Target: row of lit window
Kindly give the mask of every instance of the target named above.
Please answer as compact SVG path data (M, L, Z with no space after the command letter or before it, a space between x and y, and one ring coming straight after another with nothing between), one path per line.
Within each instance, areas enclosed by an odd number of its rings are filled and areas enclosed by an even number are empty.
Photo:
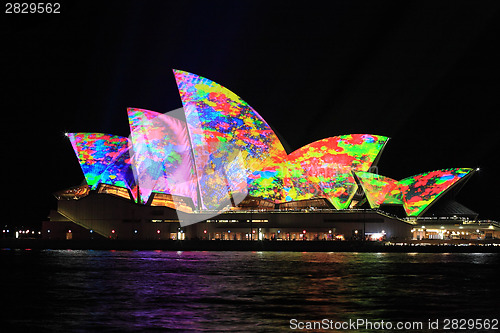
M30 231L29 229L27 230L22 230L16 231L16 233L21 234L41 234L41 232L39 231L37 232L33 230ZM3 228L2 233L10 233L10 229L4 229Z
M234 219L228 220L213 220L209 219L205 221L208 223L233 223L244 222L239 220ZM255 223L265 223L270 222L266 219L253 219L252 222ZM250 222L250 220L246 220L246 222Z
M442 225L440 229L428 229L424 226L420 227L422 228L417 229L415 228L411 229L411 232L419 231L420 232L425 231L430 232L449 233L451 232L443 228L445 227L443 226ZM482 232L478 229L476 229L475 231L476 233L480 233ZM456 233L460 235L460 231L457 231ZM461 227L460 225L459 229L463 229L462 225ZM452 234L456 234L454 233L456 232L452 230ZM464 234L463 230L461 233ZM468 232L467 233L468 235Z
M148 221L151 221L149 222L156 223L177 223L181 222L181 220L171 219L153 219Z
M116 230L114 229L112 229L111 232L111 234L116 234ZM136 234L138 234L138 230L136 229L134 229L133 233ZM72 230L68 228L67 233L72 233ZM94 233L94 230L90 229L89 232L90 234ZM158 229L156 232L158 234L162 233L160 232L162 231ZM48 228L47 233L51 233L51 230L49 229ZM180 233L183 233L183 230L179 230ZM41 232L38 233L41 234Z
M21 230L15 231L15 237L16 239L22 236L28 236L41 235L41 231L29 230ZM12 231L9 229L3 229L2 232L4 235L9 233Z

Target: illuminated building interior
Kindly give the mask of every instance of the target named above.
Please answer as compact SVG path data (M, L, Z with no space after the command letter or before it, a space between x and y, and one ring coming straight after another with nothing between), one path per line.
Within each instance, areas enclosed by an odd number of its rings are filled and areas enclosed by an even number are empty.
M189 213L193 213L193 204L190 198L182 197L169 194L161 193L152 193L152 199L150 205L153 206L162 206L167 207L178 210L182 212Z

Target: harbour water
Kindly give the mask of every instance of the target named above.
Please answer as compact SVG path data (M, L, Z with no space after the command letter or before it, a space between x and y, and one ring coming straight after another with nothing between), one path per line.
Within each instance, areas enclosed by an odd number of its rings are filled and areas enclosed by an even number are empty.
M438 322L439 329L443 329L447 319L500 319L500 286L499 282L500 254L476 253L380 253L218 252L127 251L65 250L22 250L2 249L0 253L0 277L2 294L0 310L1 332L147 332L164 331L239 332L290 332L316 322L322 322L325 331L335 327L326 324L363 320L375 323L422 322L422 327L418 331L436 331L429 328L429 322ZM349 331L383 331L371 327L351 327ZM467 331L485 331L477 326L471 326Z

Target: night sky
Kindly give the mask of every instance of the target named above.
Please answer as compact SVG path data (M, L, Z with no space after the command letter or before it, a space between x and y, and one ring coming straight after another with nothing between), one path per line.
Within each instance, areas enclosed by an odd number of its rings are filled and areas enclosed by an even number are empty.
M62 2L61 14L5 14L3 9L1 22L3 113L4 178L2 222L31 225L46 218L50 208L57 207L52 192L82 183L83 175L64 132L101 132L129 136L126 107L136 107L165 112L182 106L171 69L181 69L204 76L227 87L244 99L278 132L292 151L318 139L349 133L372 133L391 137L379 162L379 174L398 179L434 169L457 167L481 168L462 189L456 200L480 214L480 218L500 220L497 165L500 148L498 112L499 108L499 77L500 1L318 1L183 1L93 2L80 0Z

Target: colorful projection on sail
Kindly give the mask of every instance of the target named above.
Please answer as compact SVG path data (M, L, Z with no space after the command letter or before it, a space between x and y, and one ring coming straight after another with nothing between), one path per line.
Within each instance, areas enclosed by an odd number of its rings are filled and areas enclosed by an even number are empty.
M188 72L173 70L183 105L180 116L173 113L163 114L143 109L129 108L128 113L131 132L130 139L104 133L67 133L88 184L93 190L101 183L128 188L135 199L142 203L147 203L153 192L170 194L174 197L191 198L195 209L210 210L218 213L230 206L236 205L249 195L277 203L315 198L327 198L337 210L348 208L358 187L355 173L371 207L376 208L383 204L402 204L408 216L421 216L436 199L470 173L472 169L461 168L441 170L424 173L398 181L368 172L379 157L388 140L385 136L366 134L353 134L331 137L311 143L287 155L281 143L271 128L257 112L238 96L226 88L206 78ZM197 218L178 212L179 219L185 219L185 225L197 222Z
M348 207L358 187L351 171L367 171L376 160L389 138L383 136L366 134L352 134L327 138L311 143L293 152L284 158L282 162L277 164L268 164L265 170L255 172L250 176L249 191L251 195L280 202L309 199L315 197L325 197L338 209L344 209Z
M276 203L285 202L286 193L293 191L290 184L285 188L284 180L289 178L288 175L289 171L286 164L283 160L281 163L269 164L265 165L262 169L253 171L248 177L248 189L249 195L272 201ZM292 192L291 196L297 197Z
M68 133L67 135L77 156L87 183L94 190L100 182L102 183L124 187L131 189L135 189L135 183L130 164L129 147L129 140L124 137L101 133Z
M101 177L98 183L107 184L125 188L128 188L135 202L137 202L138 194L138 189L136 180L131 163L130 148L130 141L127 149L120 150L119 154L113 158L109 165L106 169L101 175Z
M163 114L148 110L133 108L129 108L128 112L133 152L133 161L136 179L138 179L141 202L146 204L152 192L171 194L191 198L194 204L197 205L197 186L194 165L192 158L189 137L185 122L167 114Z
M176 80L183 105L189 130L200 188L203 207L207 209L215 209L220 206L220 202L227 202L230 198L227 189L229 184L228 178L243 180L238 184L232 183L232 187L247 193L246 177L254 170L259 170L265 165L274 161L281 161L286 155L280 142L270 127L256 111L238 96L226 88L206 78L185 71L174 70ZM239 170L237 175L227 175L228 164L236 160L244 162L243 168Z
M418 216L424 213L427 208L441 195L465 176L470 173L474 169L464 168L456 168L454 169L448 169L432 171L409 177L399 181L399 184L403 199L404 208L408 216Z
M369 169L380 153L387 141L388 137L366 134L350 134L322 139L307 145L293 152L287 156L286 161L289 170L293 170L288 174L289 178L284 182L293 186L295 195L287 195L286 201L318 197L325 197L338 209L344 209L348 207L358 187L351 171L365 171Z
M322 139L309 144L291 153L287 158L289 161L293 161L299 163L303 166L313 164L321 164L349 166L353 171L367 171L374 162L389 138L384 136L365 134L349 134Z
M356 172L356 176L357 176L363 189L371 208L379 208L381 204L386 203L396 204L397 203L402 204L402 201L395 200L397 194L400 194L398 183L396 180L373 173L364 172Z

